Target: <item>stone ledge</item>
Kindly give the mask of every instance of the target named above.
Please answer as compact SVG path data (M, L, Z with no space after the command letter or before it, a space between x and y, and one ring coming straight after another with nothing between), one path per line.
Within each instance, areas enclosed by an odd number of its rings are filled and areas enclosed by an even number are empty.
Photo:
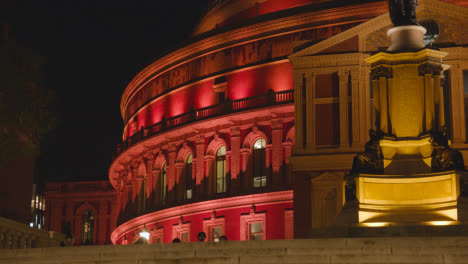
M217 243L210 242L206 243L165 244L119 246L88 246L52 248L0 250L0 263L161 263L230 263L234 264L249 263L361 263L468 263L468 253L465 249L468 245L468 237L389 237L385 238L334 238L290 240L250 241L229 241Z

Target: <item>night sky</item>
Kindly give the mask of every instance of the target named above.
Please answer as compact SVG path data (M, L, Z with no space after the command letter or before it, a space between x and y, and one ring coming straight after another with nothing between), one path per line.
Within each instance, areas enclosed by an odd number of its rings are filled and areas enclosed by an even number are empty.
M206 7L209 0L155 1L65 0L54 0L50 1L12 1L7 3L6 8L0 8L7 12L6 17L10 27L10 38L22 46L29 48L47 59L45 81L46 88L51 89L56 94L56 103L50 108L57 112L58 125L41 143L41 154L38 160L36 178L40 181L73 181L104 180L108 178L107 172L111 162L111 155L122 136L123 122L120 113L120 98L127 84L138 72L164 54L188 39L192 30Z

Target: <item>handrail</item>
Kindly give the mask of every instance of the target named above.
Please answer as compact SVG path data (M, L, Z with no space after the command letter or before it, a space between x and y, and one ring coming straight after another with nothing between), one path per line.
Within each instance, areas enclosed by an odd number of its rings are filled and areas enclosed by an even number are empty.
M163 120L159 122L143 128L132 136L128 137L126 141L117 145L117 149L113 154L113 160L115 159L123 152L131 146L142 140L160 133L182 125L185 125L193 122L226 114L244 111L259 108L284 104L289 104L294 102L293 90L289 90L277 92L273 92L271 90L267 94L255 96L234 100L229 100L219 104L197 109L192 109L188 112Z

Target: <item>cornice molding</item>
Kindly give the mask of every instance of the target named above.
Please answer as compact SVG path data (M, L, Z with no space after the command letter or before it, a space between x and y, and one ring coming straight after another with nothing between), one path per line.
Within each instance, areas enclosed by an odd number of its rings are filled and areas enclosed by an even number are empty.
M388 12L379 16L369 20L361 24L325 40L296 52L288 57L292 60L299 57L315 54L319 52L342 42L355 36L359 36L359 41L362 42L367 35L386 27L390 27L392 24ZM417 14L420 15L428 11L433 12L450 17L457 17L462 21L468 21L468 8L461 6L437 0L420 0L418 5ZM359 51L366 52L365 46L360 43L359 47Z
M302 31L321 26L307 26L311 24L332 19L338 20L349 17L359 15L370 17L385 12L386 8L382 1L378 2L368 3L353 6L341 7L302 14L263 22L236 29L213 36L188 45L161 58L145 68L133 78L126 88L122 96L121 105L122 116L128 103L135 94L140 89L151 80L168 71L180 65L205 55L231 47L262 39L275 37L281 35ZM284 32L271 34L265 37L268 33L277 32L280 30L285 30ZM349 20L342 23L349 23L356 20ZM151 76L158 71L157 75ZM202 52L208 50L210 52ZM196 55L202 53L202 55ZM169 68L164 68L170 66Z

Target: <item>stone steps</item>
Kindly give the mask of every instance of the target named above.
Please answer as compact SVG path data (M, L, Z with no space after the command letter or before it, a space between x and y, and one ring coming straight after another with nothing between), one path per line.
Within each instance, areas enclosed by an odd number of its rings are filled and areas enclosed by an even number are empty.
M391 237L387 238L340 238L289 240L250 241L229 241L217 243L200 243L145 245L117 246L108 245L104 246L91 246L27 249L20 249L0 250L0 263L107 263L139 263L230 263L234 264L247 263L261 264L266 263L391 263L468 263L468 237Z

